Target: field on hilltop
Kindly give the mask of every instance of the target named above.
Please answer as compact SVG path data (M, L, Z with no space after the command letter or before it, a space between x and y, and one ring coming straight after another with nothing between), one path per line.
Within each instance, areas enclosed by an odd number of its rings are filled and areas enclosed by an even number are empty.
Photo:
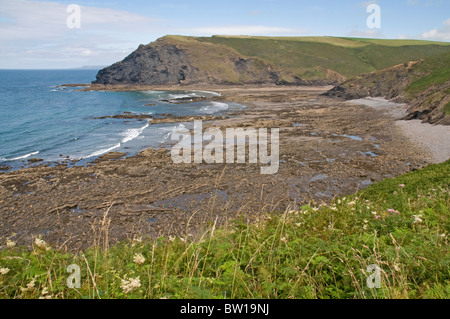
M391 66L437 54L450 51L450 43L433 42L414 40L390 40L320 37L233 37L215 36L210 38L192 38L193 41L198 41L224 45L232 48L241 54L251 57L256 57L293 75L308 80L327 78L327 71L331 70L345 77L351 77L370 72L383 69Z

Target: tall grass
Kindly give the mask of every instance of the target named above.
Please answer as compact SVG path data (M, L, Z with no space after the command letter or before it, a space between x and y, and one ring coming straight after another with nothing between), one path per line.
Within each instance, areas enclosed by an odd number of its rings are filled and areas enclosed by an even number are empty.
M251 223L242 218L220 227L213 221L195 238L189 236L164 238L143 241L138 239L108 247L107 240L109 226L107 212L96 226L97 244L84 252L70 253L55 250L41 240L36 239L31 250L14 246L11 242L0 253L0 297L5 298L284 298L450 298L450 259L448 246L450 199L449 195L450 165L449 161L393 179L387 179L351 196L337 198L327 205L318 206L314 203L295 209L263 216ZM69 275L66 270L73 263L81 268L80 288L68 288L66 281ZM380 266L381 288L368 288L369 265Z

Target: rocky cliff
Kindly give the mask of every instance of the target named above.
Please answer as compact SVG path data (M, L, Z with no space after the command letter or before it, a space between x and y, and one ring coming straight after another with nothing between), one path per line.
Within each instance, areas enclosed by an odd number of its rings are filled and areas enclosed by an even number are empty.
M419 119L434 124L439 124L450 125L450 53L446 53L428 58L399 65L380 71L367 74L345 81L325 94L332 97L340 97L348 100L369 97L384 97L395 102L408 103L408 116L404 119Z
M193 45L186 41L180 41L170 37L164 37L148 45L142 45L122 61L104 69L99 72L95 84L130 84L163 85L216 84L264 84L277 83L279 79L279 72L271 66L257 58L250 58L242 56L230 48L206 43L197 43Z

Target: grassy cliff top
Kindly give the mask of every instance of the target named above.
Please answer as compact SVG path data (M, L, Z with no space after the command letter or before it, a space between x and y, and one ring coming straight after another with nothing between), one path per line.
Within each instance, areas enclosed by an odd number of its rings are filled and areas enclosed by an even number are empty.
M266 63L293 77L297 77L307 80L328 78L331 71L347 78L387 68L392 66L438 54L450 52L450 43L415 40L390 40L332 37L273 37L251 36L224 36L202 37L190 37L170 35L161 39L179 42L193 49L201 43L207 43L230 48L242 56L259 58Z

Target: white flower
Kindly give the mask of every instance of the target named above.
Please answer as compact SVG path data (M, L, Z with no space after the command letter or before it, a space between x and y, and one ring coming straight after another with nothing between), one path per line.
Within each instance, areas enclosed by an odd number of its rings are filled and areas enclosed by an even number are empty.
M43 240L39 238L36 238L34 242L35 246L42 249L46 249L47 247L47 243Z
M169 241L171 242L175 241L176 237L174 236L169 236Z
M411 217L415 217L413 218L415 219L413 223L421 223L424 221L421 219L422 215L414 215Z
M142 254L135 254L134 258L133 260L136 264L141 265L145 262L145 259Z
M337 211L337 208L332 206L329 208L334 211Z
M282 242L287 243L288 242L286 238L287 237L283 237L279 240Z
M43 295L49 294L48 293L48 288L46 287L44 287L41 293Z
M0 272L1 275L5 275L11 270L9 268L2 268L1 267Z
M31 282L27 284L27 286L26 290L30 290L34 289L35 285L35 277Z
M295 224L297 227L301 227L302 223L297 223Z
M140 243L142 243L142 237L136 237L136 235L133 239L133 242Z
M10 248L14 248L16 244L16 243L8 239L6 242L7 247Z
M123 279L121 280L122 284L121 287L124 293L128 294L130 292L140 287L141 287L141 285L140 278L138 277L134 278L128 279Z

